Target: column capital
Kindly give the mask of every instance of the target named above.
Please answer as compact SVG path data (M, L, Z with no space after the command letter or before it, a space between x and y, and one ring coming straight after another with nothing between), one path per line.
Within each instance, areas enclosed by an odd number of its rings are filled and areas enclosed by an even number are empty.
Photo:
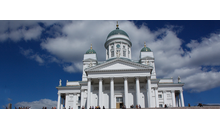
M166 91L166 90L162 90L164 94Z
M136 76L135 79L139 79L139 76Z
M100 77L100 78L97 79L102 80L104 79Z
M183 90L180 90L178 91L183 92Z
M172 93L176 91L175 90L171 90Z
M114 77L110 77L111 80L114 80Z
M124 77L122 78L127 80L128 77Z

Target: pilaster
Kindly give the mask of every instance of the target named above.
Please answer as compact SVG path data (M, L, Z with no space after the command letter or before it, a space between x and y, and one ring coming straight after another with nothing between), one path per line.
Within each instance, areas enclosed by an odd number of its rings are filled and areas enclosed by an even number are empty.
M151 81L149 76L147 79L148 87L148 91L147 89L148 93L148 106L150 109L151 105L151 96L152 98L151 93Z
M158 96L158 90L159 89L155 88L155 106L158 107L159 107Z

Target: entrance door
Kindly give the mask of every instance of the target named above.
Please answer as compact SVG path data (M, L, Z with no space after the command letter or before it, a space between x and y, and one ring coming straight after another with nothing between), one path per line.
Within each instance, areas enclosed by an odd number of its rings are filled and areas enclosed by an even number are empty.
M116 109L118 109L122 108L123 104L123 98L121 97L116 97Z

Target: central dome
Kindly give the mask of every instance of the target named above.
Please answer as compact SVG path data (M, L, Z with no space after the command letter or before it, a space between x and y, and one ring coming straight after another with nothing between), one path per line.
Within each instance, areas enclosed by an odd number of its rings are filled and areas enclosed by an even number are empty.
M122 30L117 27L115 30L111 31L107 37L107 40L110 36L114 35L118 35L118 34L127 36L128 37L129 37L127 33L126 32Z
M119 42L120 39L120 43L122 39L124 43L125 44L129 45L130 48L132 45L132 44L127 33L124 31L120 29L119 30L119 26L117 21L116 29L110 32L107 37L105 44L104 43L105 48L108 48L109 44L113 42L113 41L118 42Z

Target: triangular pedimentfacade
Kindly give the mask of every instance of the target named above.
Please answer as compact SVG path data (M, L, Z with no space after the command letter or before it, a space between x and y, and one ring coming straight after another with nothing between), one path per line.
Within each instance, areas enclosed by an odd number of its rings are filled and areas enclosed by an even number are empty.
M118 71L123 70L121 71L126 70L151 70L154 68L151 66L138 63L128 60L120 58L115 58L117 59L114 59L110 61L108 61L102 64L99 64L99 65L88 68L85 70L86 72L99 71Z

